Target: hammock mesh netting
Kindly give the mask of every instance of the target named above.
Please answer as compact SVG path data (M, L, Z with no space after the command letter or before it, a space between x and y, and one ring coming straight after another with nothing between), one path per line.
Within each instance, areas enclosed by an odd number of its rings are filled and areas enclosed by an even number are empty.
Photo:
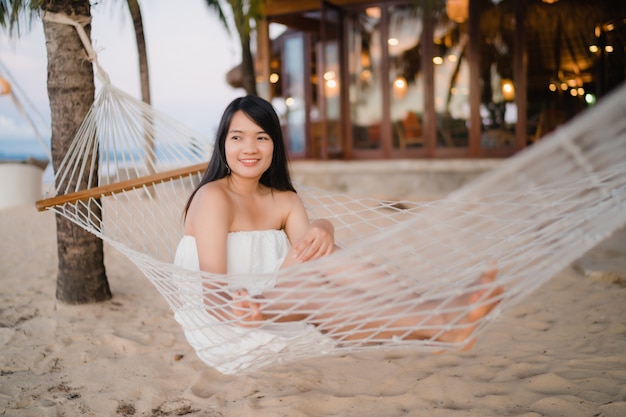
M171 262L182 233L182 210L208 159L211 142L107 83L103 87L56 176L56 196L40 203L102 238L130 258L166 299L200 357L220 356L222 363L209 363L225 372L258 369L270 364L319 355L343 353L366 349L414 348L439 349L462 347L469 339L456 338L473 330L473 337L502 311L519 301L625 223L626 175L626 90L620 89L575 120L444 199L436 201L383 201L372 198L359 198L308 187L296 187L313 218L327 218L335 224L337 244L344 248L325 258L285 269L275 274L247 276L222 276L182 269ZM233 305L223 292L250 286L251 282L272 282L272 289L263 293L262 311L275 316L260 328L245 328L229 314ZM223 353L230 349L228 342L215 347L207 333L223 327L238 329L229 342L239 347L260 331L272 335L267 349L255 345L245 365ZM305 317L301 323L281 323L279 318L297 313ZM499 302L486 316L474 321L473 313ZM87 192L61 185L86 182ZM498 272L495 280L480 279L492 269ZM99 155L98 171L86 169L93 166L94 155Z
M622 87L574 120L440 201L380 201L295 185L312 218L327 218L335 225L337 244L343 248L324 258L264 275L218 275L183 269L173 264L175 251L182 234L182 211L187 199L199 180L211 152L212 140L194 132L105 81L70 150L55 175L55 188L38 205L40 209L50 209L98 236L130 258L165 298L198 356L224 373L236 373L303 358L375 349L443 349L464 347L501 313L523 299L626 222L626 88ZM232 315L233 303L227 293L262 283L266 289L260 302L263 313L272 316L259 327L245 327ZM297 323L280 320L295 315L303 317ZM246 352L249 338L256 340Z

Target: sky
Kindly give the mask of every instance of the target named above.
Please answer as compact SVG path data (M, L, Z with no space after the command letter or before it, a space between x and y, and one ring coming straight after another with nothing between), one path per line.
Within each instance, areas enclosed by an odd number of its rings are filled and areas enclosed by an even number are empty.
M213 136L223 110L232 99L244 94L243 89L234 89L225 82L225 74L240 61L241 54L236 33L229 35L215 13L206 6L204 0L188 0L173 7L172 1L162 0L140 0L149 65L152 106L209 137ZM47 63L42 22L37 18L28 33L23 33L19 37L10 37L5 29L0 30L0 74L9 71L8 78L38 130L49 141L50 114L46 87ZM98 2L92 6L92 40L100 65L110 77L112 84L136 97L140 97L138 60L133 25L124 0ZM8 95L0 95L0 155L22 150L26 146L46 154L27 120L21 115ZM41 123L37 115L43 116ZM96 90L100 86L96 80Z

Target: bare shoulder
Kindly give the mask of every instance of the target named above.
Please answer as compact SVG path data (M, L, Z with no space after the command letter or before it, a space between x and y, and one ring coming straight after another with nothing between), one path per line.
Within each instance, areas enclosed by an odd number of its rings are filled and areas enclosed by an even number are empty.
M299 207L302 206L302 202L300 198L297 193L288 190L284 191L280 191L274 190L272 194L276 202L281 206L286 208L290 210L295 207Z
M222 180L218 180L205 184L199 188L194 197L192 201L192 206L196 201L202 205L218 205L230 202L230 199L225 185Z
M206 222L212 219L220 219L229 223L231 215L232 201L223 183L220 180L208 183L199 188L192 200L187 215L187 226L194 228L198 225Z

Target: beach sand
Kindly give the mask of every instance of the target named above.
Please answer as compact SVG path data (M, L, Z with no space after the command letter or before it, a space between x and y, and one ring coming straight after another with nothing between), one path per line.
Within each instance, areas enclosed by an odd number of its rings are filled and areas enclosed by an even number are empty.
M71 307L55 301L56 259L56 237L53 213L37 213L32 206L0 210L0 281L2 288L0 310L0 416L356 416L360 417L407 416L520 416L615 417L626 416L626 289L623 285L626 268L626 230L618 232L490 325L468 352L403 352L371 353L301 361L242 376L224 376L202 364L186 341L166 302L129 260L108 246L105 250L107 271L114 298L109 302Z

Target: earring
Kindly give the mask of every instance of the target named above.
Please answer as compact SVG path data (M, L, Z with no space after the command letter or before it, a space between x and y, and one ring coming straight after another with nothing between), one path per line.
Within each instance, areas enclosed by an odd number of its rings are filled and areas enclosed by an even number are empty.
M230 175L231 171L229 166L227 164L226 166L227 174L225 175Z

